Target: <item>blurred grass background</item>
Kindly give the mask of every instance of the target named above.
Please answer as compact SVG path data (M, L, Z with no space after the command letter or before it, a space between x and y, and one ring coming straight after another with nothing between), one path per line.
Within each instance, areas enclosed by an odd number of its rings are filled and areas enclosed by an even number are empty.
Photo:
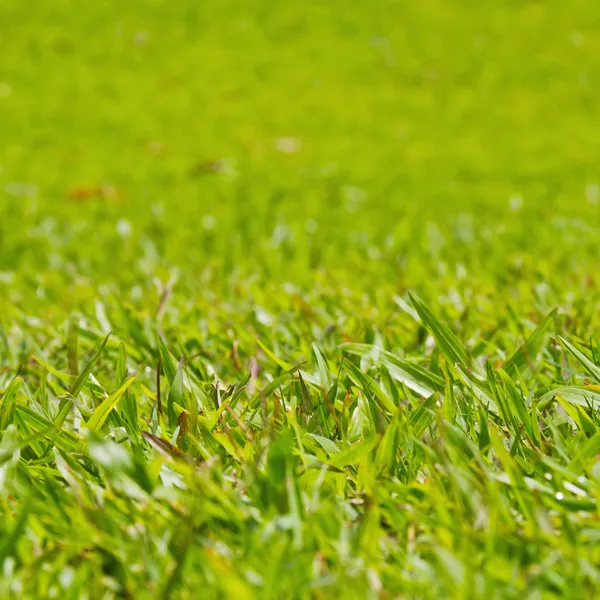
M0 232L3 296L33 308L41 298L60 298L66 311L90 300L101 282L127 289L153 275L167 280L173 265L187 273L186 286L198 279L239 282L252 275L267 281L314 285L315 268L365 292L386 284L400 291L413 285L425 292L433 279L444 292L440 263L466 266L468 279L486 296L509 284L545 282L562 302L565 288L583 295L599 255L596 242L599 193L597 150L600 37L600 10L588 1L472 1L290 2L96 1L84 7L72 0L40 1L33 7L15 0L2 0L0 76Z

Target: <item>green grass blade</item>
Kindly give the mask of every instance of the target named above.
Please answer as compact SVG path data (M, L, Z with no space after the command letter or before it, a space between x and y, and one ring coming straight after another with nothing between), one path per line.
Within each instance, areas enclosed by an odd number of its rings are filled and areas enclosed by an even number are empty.
M93 369L100 358L111 334L109 332L104 339L99 348L92 358L88 361L70 388L69 393L72 397L76 397L80 392Z
M547 339L548 331L556 316L557 310L553 309L546 317L538 327L534 331L520 348L508 359L504 365L504 370L510 377L514 377L519 373L523 373L525 369L533 367L539 353Z
M423 324L430 333L441 351L446 357L452 365L463 365L467 367L471 364L465 348L448 326L443 323L437 318L420 298L411 292L409 295L413 305L419 316Z
M103 400L94 410L85 426L90 431L95 432L100 429L108 417L110 412L114 409L121 397L137 377L133 376L125 381L118 389Z
M557 338L559 342L571 356L575 358L580 365L584 368L587 373L593 377L596 381L600 383L600 368L595 364L574 346L561 336L559 335Z
M571 403L584 407L592 407L600 410L600 388L592 389L589 387L565 386L551 390L538 399L538 407L540 411L548 406L558 394L565 400Z
M415 363L401 358L392 353L375 346L367 344L347 343L341 346L342 349L350 353L362 356L366 356L376 364L385 365L389 373L394 379L403 383L410 389L422 396L429 396L436 391L444 390L445 381L437 375Z

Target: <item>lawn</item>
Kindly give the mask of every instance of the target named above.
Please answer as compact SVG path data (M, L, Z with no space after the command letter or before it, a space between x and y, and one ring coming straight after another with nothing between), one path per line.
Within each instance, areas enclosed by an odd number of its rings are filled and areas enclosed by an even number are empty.
M472 0L405 2L154 0L76 2L72 0L0 1L0 597L41 599L181 598L508 599L595 598L600 592L600 162L600 6L589 0Z

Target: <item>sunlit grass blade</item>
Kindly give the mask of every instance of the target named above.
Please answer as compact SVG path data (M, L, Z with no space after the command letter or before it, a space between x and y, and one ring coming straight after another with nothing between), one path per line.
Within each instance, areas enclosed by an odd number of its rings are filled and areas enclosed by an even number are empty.
M452 365L458 364L467 367L471 364L465 348L453 332L433 314L424 302L417 296L413 293L410 293L410 299L423 324L431 334L440 349Z
M134 381L136 376L133 376L128 379L114 392L105 398L94 410L91 416L85 426L89 431L98 431L102 426L108 417L111 410L113 410L125 392Z
M543 395L538 401L538 406L539 410L543 410L552 402L555 397L559 395L568 402L576 404L583 407L592 407L596 409L600 409L600 389L593 390L588 387L564 386L552 390Z
M394 379L403 383L410 389L423 396L429 396L434 392L443 389L444 385L444 380L440 377L415 363L401 358L392 353L372 345L352 343L346 343L341 346L344 351L361 356L366 356L376 364L383 364Z

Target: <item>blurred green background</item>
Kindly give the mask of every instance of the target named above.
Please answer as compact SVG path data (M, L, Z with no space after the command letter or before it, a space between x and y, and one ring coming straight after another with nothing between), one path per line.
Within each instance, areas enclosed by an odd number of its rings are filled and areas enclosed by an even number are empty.
M2 0L0 32L0 296L30 311L65 312L90 303L107 284L128 298L133 287L152 289L154 277L166 281L179 268L181 297L214 289L221 297L242 282L292 283L308 290L323 275L360 293L401 292L410 287L435 298L453 288L488 298L506 292L532 307L531 288L543 281L551 305L590 293L597 258L599 183L597 140L600 121L600 8L590 1L470 1L290 2L102 1L42 0L33 6L16 0Z

